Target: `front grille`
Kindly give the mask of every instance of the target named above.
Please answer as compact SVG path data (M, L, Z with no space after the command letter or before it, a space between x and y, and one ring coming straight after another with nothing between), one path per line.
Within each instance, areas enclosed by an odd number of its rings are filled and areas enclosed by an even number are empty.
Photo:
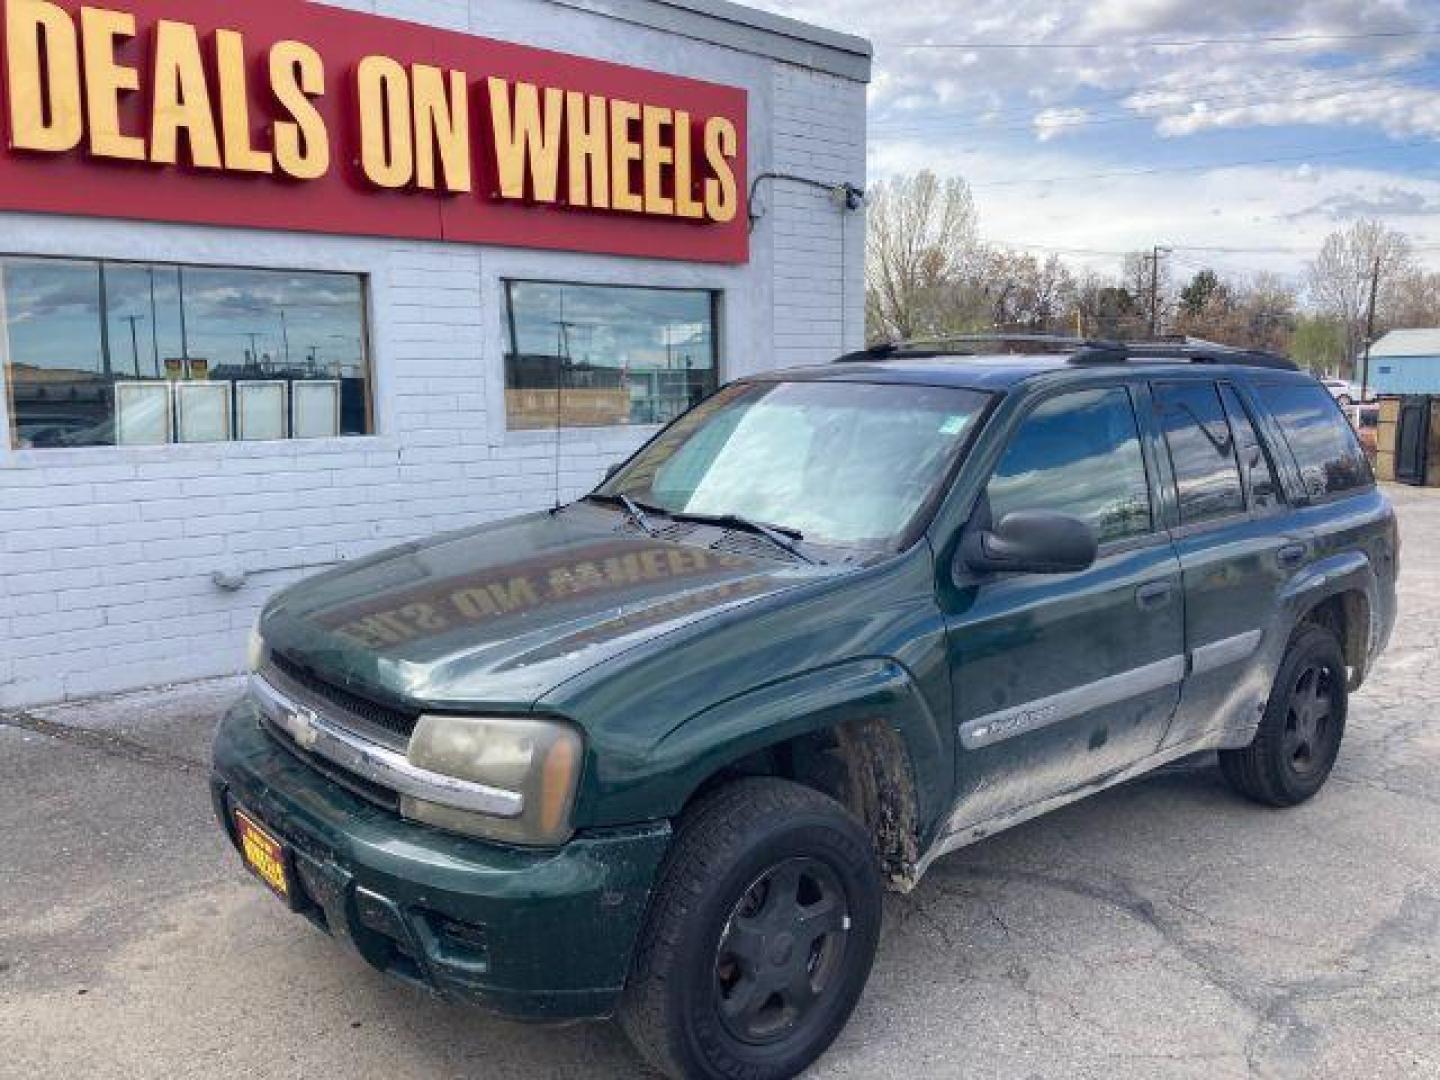
M354 733L393 749L404 750L418 721L419 713L389 706L328 681L304 666L280 653L272 651L262 675L288 696Z
M398 814L400 810L400 799L398 794L391 789L359 776L324 758L303 749L283 730L265 718L262 727L288 752L321 775L363 799L388 811Z

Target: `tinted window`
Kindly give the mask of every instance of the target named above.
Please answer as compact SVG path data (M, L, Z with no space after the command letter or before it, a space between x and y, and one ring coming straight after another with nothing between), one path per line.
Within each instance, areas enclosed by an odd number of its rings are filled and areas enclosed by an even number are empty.
M1222 399L1235 437L1242 475L1252 509L1263 511L1281 504L1282 498L1275 472L1246 408L1233 387L1226 385L1221 388Z
M1130 394L1123 388L1074 392L1044 402L1024 421L991 480L988 492L993 519L998 522L1007 514L1019 510L1047 510L1072 514L1090 523L1102 543L1147 534L1153 526L1148 482Z
M1256 386L1258 397L1276 418L1295 456L1307 493L1312 497L1321 498L1369 486L1374 481L1369 466L1356 436L1329 393L1319 385L1303 383L1267 383Z
M1155 399L1176 477L1182 525L1190 525L1243 512L1245 501L1235 454L1234 440L1214 383L1159 384L1155 389Z

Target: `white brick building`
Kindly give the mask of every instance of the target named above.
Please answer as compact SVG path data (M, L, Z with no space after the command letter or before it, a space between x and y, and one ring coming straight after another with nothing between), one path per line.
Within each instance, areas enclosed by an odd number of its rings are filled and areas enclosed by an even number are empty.
M0 175L0 516L0 707L31 704L233 672L241 668L246 634L266 596L299 576L410 538L549 506L555 498L556 432L515 429L519 395L507 396L507 358L544 350L519 344L507 283L537 284L535 326L561 325L555 356L574 362L569 332L585 335L602 351L608 330L567 330L561 292L598 305L585 286L645 286L713 296L711 327L687 322L651 353L625 359L619 388L596 392L602 408L630 407L625 423L560 431L560 484L564 498L576 497L653 432L652 412L674 413L661 388L683 348L686 381L713 359L720 383L759 369L823 361L859 344L863 335L863 215L839 208L830 188L865 180L865 95L870 53L865 42L714 0L349 0L338 6L742 88L748 93L748 170L755 217L747 263L724 264L82 217L20 210ZM164 445L120 445L148 424L143 411L85 428L59 387L97 347L80 337L91 276L97 266L104 379L163 378L178 349L170 343L169 282L176 266L185 375L201 350L213 385L228 370L309 371L339 417L345 378L362 374L369 415L351 436L241 441L232 410L229 440L179 443L174 413ZM258 334L224 315L186 308L208 273L218 295L236 292L226 268L289 272L291 319ZM358 347L317 314L306 339L306 271L359 282L358 366L325 355ZM295 381L275 397L282 429L298 431ZM124 307L123 290L148 279L150 296L139 307ZM206 422L198 396L189 407L198 432ZM257 398L254 431L271 421ZM647 363L653 402L637 380ZM62 321L37 338L42 316ZM53 299L78 281L82 296ZM558 295L561 316L546 314Z

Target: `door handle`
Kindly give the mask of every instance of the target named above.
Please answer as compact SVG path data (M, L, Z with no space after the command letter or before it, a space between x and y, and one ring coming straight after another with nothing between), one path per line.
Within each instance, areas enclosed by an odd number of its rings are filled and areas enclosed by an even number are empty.
M1167 581L1159 581L1140 586L1136 591L1136 602L1140 609L1146 611L1158 610L1168 605L1173 593L1173 585Z
M1282 569L1295 569L1303 564L1308 554L1308 549L1306 545L1297 543L1282 547L1277 553L1277 561Z

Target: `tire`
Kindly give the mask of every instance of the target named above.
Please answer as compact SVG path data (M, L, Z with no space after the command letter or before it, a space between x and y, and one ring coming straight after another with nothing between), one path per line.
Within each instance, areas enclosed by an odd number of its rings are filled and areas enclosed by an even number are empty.
M1348 707L1348 675L1343 650L1332 630L1310 623L1297 629L1287 649L1254 741L1245 749L1219 752L1221 773L1235 790L1256 802L1277 807L1291 807L1309 800L1323 787L1332 770L1343 739Z
M651 905L618 1016L637 1052L659 1071L678 1080L784 1080L801 1072L826 1050L845 1025L868 980L878 941L882 910L882 878L867 830L840 804L818 792L787 781L766 778L739 781L703 798L683 819Z

